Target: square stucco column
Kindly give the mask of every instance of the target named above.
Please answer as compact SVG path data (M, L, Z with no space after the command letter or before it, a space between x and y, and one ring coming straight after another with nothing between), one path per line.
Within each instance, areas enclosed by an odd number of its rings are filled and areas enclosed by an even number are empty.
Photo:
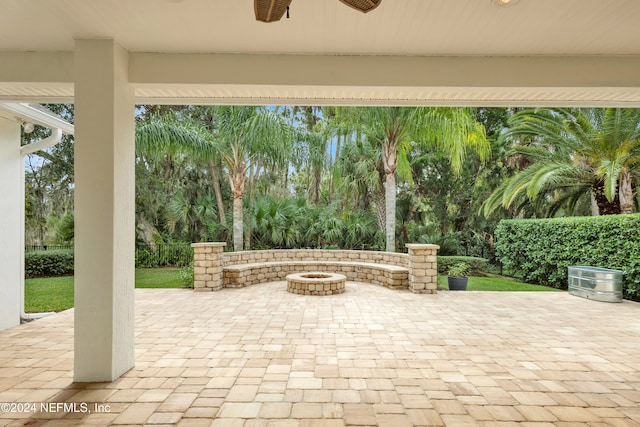
M15 122L0 118L0 192L2 196L0 200L0 258L1 262L0 273L0 330L11 328L20 324L20 285L23 278L23 234L24 230L23 223L24 195L23 197L24 182L22 178L22 157L20 151L20 125Z
M75 295L74 377L77 382L113 381L134 366L134 309L135 179L135 156L134 93L128 82L128 53L113 41L114 40L76 40L75 47Z
M437 293L437 255L438 245L428 244L407 244L409 256L409 290L415 293Z
M191 245L194 249L194 290L197 292L205 292L222 290L223 284L223 270L222 255L226 243L222 242L208 242L206 243L195 243Z

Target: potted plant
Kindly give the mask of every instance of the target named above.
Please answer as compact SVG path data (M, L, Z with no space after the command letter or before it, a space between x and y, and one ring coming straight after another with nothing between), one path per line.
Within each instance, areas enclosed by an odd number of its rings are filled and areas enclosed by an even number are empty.
M468 279L466 276L470 268L468 264L462 262L452 265L448 270L448 282L449 290L461 290L463 291L467 289Z

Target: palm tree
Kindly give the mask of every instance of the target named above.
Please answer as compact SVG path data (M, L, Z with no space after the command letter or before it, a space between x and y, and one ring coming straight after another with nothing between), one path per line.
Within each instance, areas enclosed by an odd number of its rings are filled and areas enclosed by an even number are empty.
M210 137L206 131L189 120L182 120L174 114L166 114L159 116L154 116L148 121L136 123L136 151L138 155L143 154L149 158L156 160L175 156L179 153L184 152L195 155L200 158L206 158L211 155L212 147Z
M301 221L299 205L297 200L293 199L279 199L272 196L263 196L256 199L250 207L251 211L252 229L255 239L261 246L272 248L293 248L300 244L301 237L301 227L298 225Z
M503 137L515 142L510 155L519 159L524 168L497 188L485 203L483 209L486 216L501 207L509 208L515 204L521 206L532 203L551 203L549 214L565 205L573 212L580 201L592 201L592 214L606 214L633 213L635 192L640 170L640 110L615 108L597 109L544 109L520 111L509 120L510 128Z
M458 173L461 169L467 147L475 149L483 160L489 151L489 144L485 137L484 128L476 122L471 110L459 108L426 108L379 107L375 108L362 108L360 117L368 137L379 142L382 153L382 164L385 176L384 190L385 194L385 219L386 251L395 251L396 213L396 184L395 177L399 162L409 148L411 142L433 144L445 151L449 158L454 172ZM408 167L404 172L409 173L408 162L403 162Z
M356 133L356 137L343 147L340 156L334 165L334 180L338 182L338 187L343 195L343 211L354 210L370 210L372 202L376 212L377 225L380 231L384 234L386 215L385 209L384 174L380 145Z
M227 176L233 195L233 241L235 251L243 250L243 205L242 201L247 185L252 185L263 170L268 167L278 167L285 163L291 145L288 127L280 115L274 111L265 108L240 106L203 107L207 111L199 111L204 126L198 125L189 120L181 120L174 114L167 114L139 124L136 129L136 150L154 158L171 158L179 153L187 153L214 168L219 157L227 170ZM221 221L224 209L218 208ZM220 192L215 191L217 200Z
M212 113L217 149L227 169L228 180L233 194L233 242L235 252L244 249L243 198L247 184L251 185L265 167L278 165L286 161L288 150L290 146L290 133L289 128L283 118L274 111L265 108L249 106L220 106L212 108Z
M176 112L170 112L160 115L153 115L148 120L136 122L136 153L138 157L137 173L160 166L163 179L154 181L160 183L158 188L147 189L135 199L139 209L140 207L138 222L149 224L143 213L157 212L160 206L169 220L169 229L173 232L178 222L186 225L189 239L193 241L202 237L197 231L203 229L203 225L194 228L194 223L205 217L210 218L211 208L195 210L190 207L193 197L184 198L184 188L178 184L189 171L189 167L185 168L185 159L190 158L204 164L216 156L210 132ZM193 183L193 176L187 180ZM217 214L222 218L220 209ZM199 177L199 172L193 175Z
M320 198L322 179L322 173L327 163L328 158L327 149L327 139L323 134L316 132L308 132L306 135L306 141L308 145L308 153L307 160L309 168L308 173L313 177L310 194L313 193L313 199L316 204L320 203Z

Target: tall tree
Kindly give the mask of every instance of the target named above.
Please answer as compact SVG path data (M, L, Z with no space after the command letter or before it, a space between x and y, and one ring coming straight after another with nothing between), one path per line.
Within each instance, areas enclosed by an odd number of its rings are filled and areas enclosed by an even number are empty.
M286 161L287 155L285 148L290 146L290 130L282 116L273 110L259 107L247 106L222 106L213 108L213 118L215 125L217 148L227 168L228 179L233 195L233 242L235 251L244 250L243 199L248 178L255 178L265 166L277 164ZM247 174L251 171L251 177Z
M633 212L637 183L640 176L640 110L615 108L555 109L544 109L520 111L509 120L510 129L503 136L514 141L511 156L522 158L526 167L504 183L489 197L483 208L486 216L500 207L509 207L513 204L520 204L546 202L550 213L563 206L573 212L579 201L592 199L594 208L592 213L604 215Z
M61 219L73 210L74 169L73 164L73 135L63 135L61 141L53 147L30 154L26 156L25 167L26 201L25 210L26 220L25 224L26 242L42 245L51 240L53 229ZM72 104L46 104L43 106L73 124L74 118L74 109ZM22 133L22 144L32 143L47 137L51 132L47 129L37 125L32 133Z
M299 167L306 167L307 186L308 197L317 204L320 200L322 177L322 173L326 168L328 161L328 143L326 135L322 132L316 131L310 131L298 129L295 133L295 154L299 161Z
M392 107L378 107L374 108L362 108L360 117L369 138L377 140L381 145L383 167L385 175L385 215L386 251L395 251L396 213L396 182L395 178L399 158L405 154L411 142L432 144L443 150L449 158L453 169L457 174L461 169L466 151L469 147L479 153L482 159L488 154L489 144L486 139L483 127L477 123L471 110L459 108L414 108ZM407 167L404 173L409 174L408 163L404 163Z
M344 146L334 166L334 180L339 182L337 186L343 196L343 211L351 210L368 211L373 203L376 213L377 224L381 233L385 233L386 210L385 212L384 172L380 147L376 142L357 134L354 138Z
M181 112L169 112L162 115L154 115L145 120L138 120L136 124L136 150L138 158L136 168L136 180L137 192L136 203L138 235L149 244L153 244L152 237L156 229L162 222L172 234L176 229L176 225L180 222L178 230L186 232L189 240L193 241L203 237L202 231L206 228L203 223L204 218L209 219L213 209L200 207L191 209L190 205L205 199L187 194L187 192L203 194L206 191L186 190L189 183L191 187L196 176L199 183L206 182L201 178L206 164L215 158L215 149L211 141L212 135L204 128L196 124L187 117L183 117Z

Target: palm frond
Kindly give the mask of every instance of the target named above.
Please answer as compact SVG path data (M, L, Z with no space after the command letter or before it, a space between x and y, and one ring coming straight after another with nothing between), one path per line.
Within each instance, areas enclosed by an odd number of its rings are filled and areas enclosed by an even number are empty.
M618 180L623 167L621 159L616 159L612 160L608 159L604 159L600 164L597 174L604 179L604 189L606 198L610 202L614 200L617 194L618 184Z
M155 116L149 121L137 123L136 128L136 151L151 157L163 157L167 155L174 155L180 152L193 155L206 161L211 154L212 148L211 135L206 130L190 121L180 121L175 114L166 114L161 116Z
M479 155L482 162L490 155L490 144L486 137L484 127L476 122L471 110L463 108L441 108L422 108L418 110L416 123L423 127L421 134L427 141L431 141L448 155L454 173L459 174L462 168L467 149L471 149Z

